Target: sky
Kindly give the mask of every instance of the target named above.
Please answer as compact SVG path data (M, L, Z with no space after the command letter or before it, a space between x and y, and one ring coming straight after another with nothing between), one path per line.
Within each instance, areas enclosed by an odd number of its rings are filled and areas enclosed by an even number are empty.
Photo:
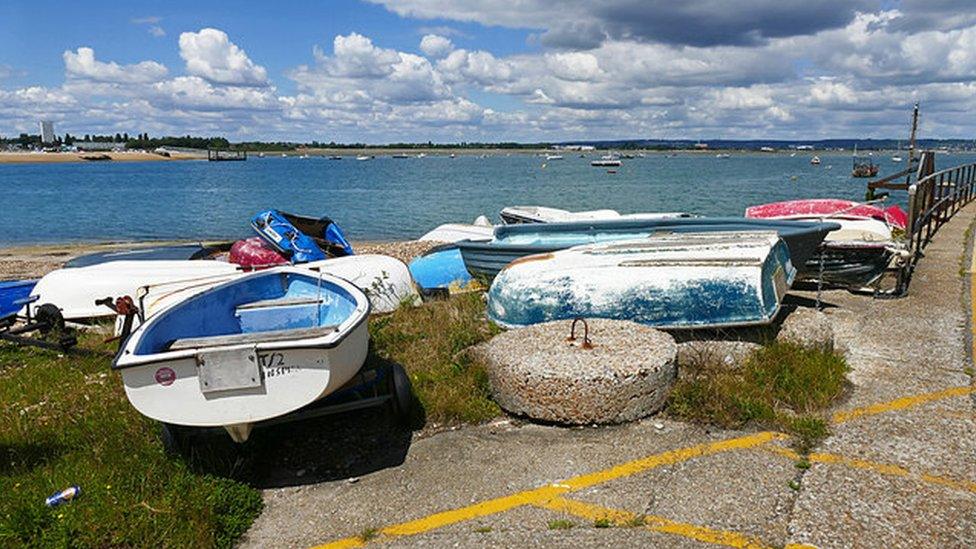
M921 101L923 138L975 138L976 127L976 0L380 0L188 2L3 0L0 17L0 135L38 132L38 120L53 120L58 134L149 133L153 135L223 135L231 139L357 142L562 141L608 139L744 139L907 138L912 104Z

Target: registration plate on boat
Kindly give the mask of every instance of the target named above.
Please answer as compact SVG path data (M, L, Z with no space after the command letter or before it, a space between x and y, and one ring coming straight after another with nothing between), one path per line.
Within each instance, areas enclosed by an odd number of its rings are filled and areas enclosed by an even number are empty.
M262 380L256 350L254 346L249 347L201 352L196 354L197 370L201 391L205 394L213 392L253 388L262 386Z

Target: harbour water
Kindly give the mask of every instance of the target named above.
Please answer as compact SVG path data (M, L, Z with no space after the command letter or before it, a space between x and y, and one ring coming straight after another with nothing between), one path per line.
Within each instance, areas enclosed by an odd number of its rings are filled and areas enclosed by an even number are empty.
M369 161L356 161L351 154L340 161L319 157L251 157L245 162L214 162L198 161L0 165L0 189L4 206L0 224L0 245L86 241L234 238L249 234L248 219L258 211L272 207L296 213L334 218L353 240L413 239L444 222L469 222L482 213L497 222L497 211L510 204L544 205L569 209L615 208L623 213L654 211L684 211L705 215L741 215L748 205L798 198L829 197L863 200L866 180L850 178L851 153L821 153L822 165L810 165L811 154L733 154L731 158L716 158L714 154L654 154L627 160L613 173L588 165L597 155L591 153L585 159L573 154L548 162L542 157L522 154L394 159L383 155ZM976 160L976 155L938 155L939 169ZM876 154L882 176L903 169L886 155ZM904 196L892 196L892 201L904 203Z

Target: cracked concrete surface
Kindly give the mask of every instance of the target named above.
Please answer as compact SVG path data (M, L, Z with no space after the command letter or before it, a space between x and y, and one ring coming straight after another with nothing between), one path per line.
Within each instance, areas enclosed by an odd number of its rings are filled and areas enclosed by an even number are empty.
M971 204L941 229L918 267L908 297L895 300L877 300L840 291L826 291L827 313L853 368L849 396L837 407L832 435L813 451L809 470L798 469L784 439L756 443L751 432L716 431L656 417L626 425L598 428L565 428L504 422L460 429L412 441L403 463L363 475L355 482L340 480L264 491L267 508L241 543L248 547L299 547L339 540L338 547L363 544L357 536L373 528L381 529L371 543L393 546L554 547L642 546L697 547L712 544L782 546L808 544L820 547L976 547L976 413L968 374L970 335L969 275L959 276L959 258L966 248L964 233L976 214L976 204ZM560 497L605 509L644 515L656 528L619 524L611 528L596 528L592 516L539 508L550 497ZM728 440L745 442L714 452L702 450ZM573 522L570 529L549 528L554 518ZM345 416L330 421L356 421Z

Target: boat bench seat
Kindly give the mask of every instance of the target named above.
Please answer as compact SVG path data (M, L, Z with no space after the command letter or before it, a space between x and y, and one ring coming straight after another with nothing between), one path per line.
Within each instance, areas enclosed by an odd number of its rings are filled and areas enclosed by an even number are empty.
M236 311L247 310L262 309L278 307L313 305L318 305L323 303L323 299L319 297L301 297L297 298L291 298L262 300L243 304L236 307Z
M310 328L280 330L200 337L175 339L169 346L170 351L224 346L244 344L254 344L266 342L322 337L336 331L339 325L329 325Z

